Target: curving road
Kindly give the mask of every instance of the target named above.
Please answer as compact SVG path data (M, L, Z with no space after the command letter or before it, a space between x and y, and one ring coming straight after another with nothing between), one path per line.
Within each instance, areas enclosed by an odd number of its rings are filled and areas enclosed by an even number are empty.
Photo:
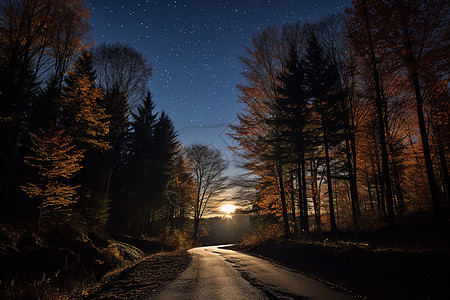
M234 299L243 299L247 300L260 299L331 299L336 300L353 298L329 288L318 281L308 278L301 274L286 268L262 259L231 250L220 248L224 246L213 246L189 249L193 256L192 263L179 277L169 284L159 293L148 299L193 299L197 300Z

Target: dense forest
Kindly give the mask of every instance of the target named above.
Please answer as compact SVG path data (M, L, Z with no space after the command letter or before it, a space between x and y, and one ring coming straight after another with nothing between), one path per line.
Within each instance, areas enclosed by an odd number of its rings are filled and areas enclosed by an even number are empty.
M233 150L250 174L242 183L251 191L252 208L262 223L282 224L285 235L306 231L372 229L387 225L394 228L398 217L440 215L442 208L448 207L450 185L447 163L449 144L448 17L446 0L421 3L414 1L355 1L344 15L334 14L314 23L286 24L280 28L270 27L255 35L251 45L241 59L245 84L238 86L245 110L238 114L238 122L230 125L237 145ZM156 236L170 232L186 230L186 220L193 218L188 227L196 239L200 220L210 199L224 191L227 178L221 174L228 167L218 151L203 145L181 146L173 123L165 112L155 112L155 104L147 84L152 75L152 67L136 49L119 43L93 46L88 22L89 12L82 1L1 1L0 94L1 116L0 183L0 222L11 224L33 224L37 232L48 226L69 223L78 228L115 233Z
M246 172L231 179L224 175L229 164L218 149L202 144L182 145L172 120L165 111L156 111L156 101L148 87L153 70L142 54L130 45L119 43L97 44L92 40L88 9L83 0L0 0L0 266L0 290L6 297L24 299L76 294L84 297L87 290L112 270L131 265L157 251L188 248L194 245L235 242L251 234L248 213L255 232L275 236L306 238L311 233L365 232L387 227L392 234L399 224L418 224L426 218L447 218L450 205L450 182L447 162L450 146L449 55L450 51L448 1L354 0L344 14L333 14L313 23L300 21L266 29L256 33L241 57L243 81L237 88L243 109L229 126L234 144L230 148ZM219 204L231 186L236 193L234 201L244 200L237 216L204 220L210 210ZM179 252L171 275L189 265L189 254ZM275 250L285 258L299 254ZM149 259L149 266L160 267Z
M447 1L382 1L354 0L352 8L347 8L344 15L331 15L313 24L300 22L279 27L269 27L253 37L252 44L241 58L245 83L239 86L240 98L246 109L238 115L238 121L231 125L233 132L231 136L237 143L233 150L248 171L244 188L257 190L253 198L253 209L259 213L258 222L266 229L268 224L279 225L285 236L298 232L376 229L387 226L394 228L399 221L408 219L417 222L433 214L439 216L449 205L450 185L447 162L450 144L449 110L449 18Z
M227 166L219 151L203 145L193 145L183 150L170 117L164 111L155 113L155 104L147 85L152 75L152 67L136 49L122 43L93 45L90 37L89 14L83 1L38 1L24 0L20 1L2 1L0 8L0 76L1 134L0 165L0 223L16 225L31 224L37 232L65 224L83 231L91 231L138 236L163 237L176 231L176 236L182 236L186 228L192 231L191 212L195 210L195 232L209 198L223 189L223 185L213 182L204 183L203 176L209 176L214 180L225 179L221 174ZM195 174L194 170L200 166L203 174Z

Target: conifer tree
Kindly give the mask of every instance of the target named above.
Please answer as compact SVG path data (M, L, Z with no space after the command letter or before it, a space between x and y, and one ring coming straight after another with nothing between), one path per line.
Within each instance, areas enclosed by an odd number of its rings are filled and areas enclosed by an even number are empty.
M89 226L104 225L108 219L109 203L109 198L103 194L96 178L101 178L101 167L99 160L100 153L110 148L110 144L106 137L109 131L109 118L103 106L104 96L101 90L95 87L96 73L93 67L92 58L89 52L83 52L75 64L74 70L69 73L66 79L66 85L64 89L64 93L60 101L62 106L60 122L62 127L71 135L76 143L78 148L85 150L84 168L75 178L76 184L81 184L81 197L79 202L79 206Z
M74 139L78 143L84 144L83 147L92 149L105 150L109 148L109 144L105 137L109 131L109 125L108 116L101 104L104 96L100 89L95 87L95 71L93 68L91 55L84 51L76 63L74 71L70 72L66 79L66 85L61 103L63 108L62 115L62 125Z
M175 208L173 204L166 200L171 184L171 180L173 180L174 174L175 161L176 157L179 152L180 146L176 132L172 122L166 113L162 111L157 123L155 131L155 152L156 164L155 168L156 174L155 178L157 187L156 195L159 201L165 208L165 212L164 223L166 227L169 225L173 225L173 216Z
M339 77L337 71L333 65L328 62L323 48L318 42L315 33L311 30L309 33L304 63L306 78L306 83L308 87L308 98L313 99L313 103L316 111L320 117L321 128L322 132L322 142L324 147L326 174L330 214L331 230L336 231L337 230L334 213L334 205L332 184L330 154L330 146L339 142L340 138L337 136L343 127L342 121L339 117L337 109L338 98L343 96L338 89L338 83ZM356 211L357 201L353 196L352 202L355 227L357 227Z
M98 160L102 162L101 183L100 188L102 197L109 198L111 183L115 173L117 164L123 152L124 152L125 138L128 133L130 126L129 115L129 105L123 92L120 91L118 87L112 89L112 91L106 93L102 102L102 106L108 116L109 126L109 131L106 137L110 147L109 149L103 152L99 156Z
M134 223L134 229L136 234L141 234L144 230L144 222L146 214L153 213L158 208L157 197L158 181L161 175L157 166L158 162L155 150L155 133L157 121L157 113L154 113L155 104L152 99L152 95L148 92L146 97L141 104L137 108L137 112L133 114L132 130L130 133L129 149L127 157L127 165L125 173L129 175L128 184L130 197L132 202L132 206L134 210L132 214L132 223Z
M160 188L164 190L167 186L169 178L173 176L174 161L176 156L180 150L180 142L179 144L177 133L172 122L167 114L163 111L162 111L155 128L155 155L157 158L158 166L160 170Z
M307 94L305 87L304 69L302 64L299 59L296 46L291 44L286 69L279 77L281 85L279 89L280 95L278 99L278 106L283 112L280 122L286 126L284 134L288 140L293 146L296 153L297 160L296 164L297 166L298 191L300 210L300 230L309 231L306 189L306 175L305 156L307 140L306 135L306 128L309 117L310 111L308 107Z

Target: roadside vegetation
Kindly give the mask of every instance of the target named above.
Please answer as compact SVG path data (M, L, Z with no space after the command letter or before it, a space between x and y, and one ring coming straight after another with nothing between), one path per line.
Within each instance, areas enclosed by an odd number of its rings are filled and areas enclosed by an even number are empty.
M232 149L248 173L239 180L247 200L252 201L248 212L252 215L255 235L236 248L278 261L363 295L383 299L448 299L449 235L450 182L448 173L449 137L449 87L448 83L449 19L447 1L354 0L343 14L333 14L313 23L301 22L269 27L256 34L242 57L244 84L239 86L240 101L245 106L231 126L231 136L237 144Z
M449 115L448 55L449 41L447 37L449 28L447 1L384 1L354 0L344 15L334 14L314 23L296 22L277 27L269 27L256 34L242 57L244 84L238 86L243 110L238 113L237 121L230 125L236 145L232 149L247 172L239 181L249 193L245 193L246 200L252 200L253 209L261 222L282 224L285 236L313 231L353 231L377 229L389 226L392 230L403 217L414 216L418 222L433 215L438 219L449 206L450 184L447 164L450 144Z
M191 145L188 152L181 144L171 119L167 113L155 111L155 101L147 86L154 70L142 54L131 46L118 43L94 45L90 33L89 12L83 0L42 0L0 1L0 279L0 294L13 299L51 299L84 294L109 274L137 263L150 254L188 248L196 240L198 227L208 201L213 201L224 184L222 172L227 166L219 151L205 145ZM211 170L196 176L195 167L200 163ZM207 161L193 161L195 155L204 156L209 154L211 158ZM207 177L210 185L205 185L202 175Z
M355 296L370 299L446 299L450 293L448 283L450 276L448 271L450 267L450 241L448 234L450 227L450 220L442 221L430 219L413 225L398 225L395 231L385 229L354 232L340 232L336 233L326 232L305 234L287 239L282 237L282 227L277 227L268 228L245 240L241 244L230 247L236 250L271 260L296 270L310 277Z

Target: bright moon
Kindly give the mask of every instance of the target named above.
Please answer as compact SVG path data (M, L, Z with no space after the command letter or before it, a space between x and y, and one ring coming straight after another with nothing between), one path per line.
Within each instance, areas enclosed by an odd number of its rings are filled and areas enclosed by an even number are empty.
M235 205L231 204L225 204L221 206L221 211L226 212L224 213L229 214L235 211L237 207Z

